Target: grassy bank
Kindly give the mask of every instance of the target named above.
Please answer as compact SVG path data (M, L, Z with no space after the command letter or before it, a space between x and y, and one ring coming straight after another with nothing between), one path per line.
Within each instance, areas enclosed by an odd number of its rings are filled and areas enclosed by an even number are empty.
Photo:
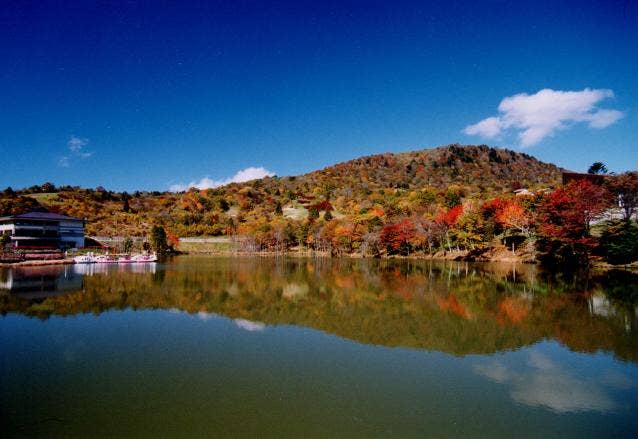
M176 250L180 252L187 253L214 254L228 254L232 253L231 248L231 242L181 242L181 240Z

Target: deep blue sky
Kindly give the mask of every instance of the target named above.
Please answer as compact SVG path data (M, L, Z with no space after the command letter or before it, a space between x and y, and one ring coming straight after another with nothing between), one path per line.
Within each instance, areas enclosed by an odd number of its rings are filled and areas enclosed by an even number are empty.
M285 2L159 2L20 2L4 2L0 9L0 186L24 187L46 181L91 187L99 185L118 190L159 189L208 177L220 181L249 166L262 166L279 175L298 174L362 155L390 151L404 151L458 142L511 147L580 172L594 161L603 160L614 172L638 168L638 5L635 1L567 2L518 1L456 2L355 2L322 0ZM522 148L514 130L491 140L463 133L464 127L496 114L501 99L519 93L534 94L542 89L580 91L586 88L613 90L614 96L601 101L597 108L620 110L624 117L603 129L590 128L586 123L570 122L533 146Z

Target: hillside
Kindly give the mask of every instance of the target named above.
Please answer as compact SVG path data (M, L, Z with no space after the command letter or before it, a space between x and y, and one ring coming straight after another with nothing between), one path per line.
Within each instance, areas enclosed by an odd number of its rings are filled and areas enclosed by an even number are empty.
M338 189L344 187L373 189L386 188L421 189L429 186L439 189L444 189L451 185L459 185L476 190L507 191L513 187L527 187L539 185L554 185L560 180L561 169L551 164L544 163L526 154L504 149L495 149L484 145L474 146L449 145L443 147L403 153L390 153L368 156L341 163L303 176L311 183L318 184L327 181Z
M354 223L371 222L380 225L397 216L433 215L437 208L511 193L518 188L545 189L555 187L560 181L561 169L552 164L544 163L524 153L481 146L450 145L431 149L401 153L388 153L362 157L299 176L266 178L244 183L235 183L215 189L202 190L192 189L184 193L154 192L117 193L101 188L56 187L50 183L16 191L7 188L0 198L0 216L39 208L88 219L87 232L91 235L145 236L153 224L163 224L170 233L181 236L268 232L271 224L278 222L307 222L329 211L329 217L351 219Z

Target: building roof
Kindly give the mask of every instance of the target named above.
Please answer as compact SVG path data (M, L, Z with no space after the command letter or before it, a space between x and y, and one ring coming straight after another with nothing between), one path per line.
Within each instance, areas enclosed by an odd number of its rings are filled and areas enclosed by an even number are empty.
M572 172L562 172L562 176L563 184L567 184L572 181L577 180L575 181L582 180L587 180L595 184L602 184L609 175L601 174L578 173Z
M23 219L30 220L53 221L85 221L82 219L73 217L59 214L55 213L43 212L30 212L22 214L0 217L0 220L12 220Z

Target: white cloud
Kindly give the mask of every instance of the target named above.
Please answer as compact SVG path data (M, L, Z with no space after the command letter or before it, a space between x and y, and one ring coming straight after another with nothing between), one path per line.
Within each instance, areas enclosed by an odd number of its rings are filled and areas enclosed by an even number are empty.
M238 183L262 178L275 175L271 172L263 167L249 167L239 171L231 177L225 179L217 180L210 179L209 177L205 177L198 181L192 181L187 184L177 183L179 184L174 184L169 187L169 191L174 192L178 192L185 191L192 187L200 189L205 189L214 188L232 183Z
M86 159L92 156L93 152L88 151L84 151L83 148L89 143L89 139L72 136L67 143L67 147L69 152L65 155L59 158L58 165L62 167L70 167L73 161L77 159L82 160Z
M88 144L88 139L84 138L80 138L73 135L67 143L69 150L73 152L77 152L81 150L82 148Z
M479 135L484 137L491 138L497 137L500 133L502 128L502 123L498 117L489 117L473 125L471 125L465 128L465 133L469 135Z
M591 89L587 88L581 91L567 91L544 89L534 94L530 95L523 93L507 97L502 100L498 107L499 115L486 118L475 124L467 126L464 130L464 134L479 136L492 139L502 135L510 130L518 132L521 147L533 146L559 130L565 129L575 123L587 123L590 128L601 129L614 123L623 117L623 113L613 109L601 109L596 107L600 102L614 96L613 91L608 89Z

